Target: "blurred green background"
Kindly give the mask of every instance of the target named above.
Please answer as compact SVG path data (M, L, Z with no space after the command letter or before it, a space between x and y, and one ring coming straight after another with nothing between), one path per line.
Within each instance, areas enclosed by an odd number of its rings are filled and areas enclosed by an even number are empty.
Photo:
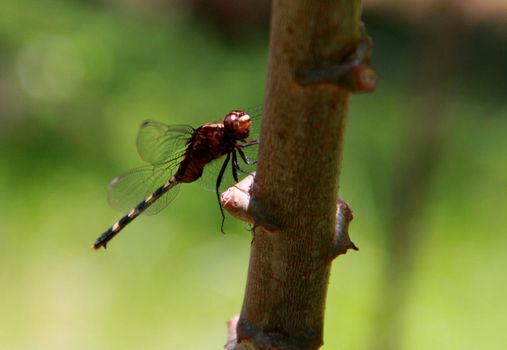
M121 215L107 205L106 190L110 178L142 163L135 150L135 137L140 122L147 118L196 126L218 118L231 109L262 104L266 73L269 2L129 0L60 1L2 0L0 18L0 349L219 349L226 342L226 320L240 311L249 257L250 236L246 226L228 217L225 236L219 233L220 217L214 195L194 184L183 187L177 199L160 215L136 219L106 251L93 252L88 246ZM376 93L352 97L339 194L355 209L350 235L361 250L338 258L333 267L326 310L325 349L507 349L506 255L507 239L507 15L501 10L487 12L459 11L453 8L398 12L379 1L366 2L365 20L375 44L374 62L380 78ZM502 2L483 2L492 8Z

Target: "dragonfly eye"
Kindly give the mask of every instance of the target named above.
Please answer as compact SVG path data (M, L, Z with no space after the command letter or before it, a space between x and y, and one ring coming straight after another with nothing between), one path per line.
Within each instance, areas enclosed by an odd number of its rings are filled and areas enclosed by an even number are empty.
M242 111L234 110L226 115L224 119L224 127L233 135L235 139L244 139L248 137L250 131L251 121L250 116Z

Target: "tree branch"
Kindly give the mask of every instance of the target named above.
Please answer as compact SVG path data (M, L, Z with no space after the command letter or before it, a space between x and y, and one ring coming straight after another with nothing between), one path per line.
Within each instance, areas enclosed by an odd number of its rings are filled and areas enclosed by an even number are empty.
M322 343L324 307L331 262L334 257L355 246L342 238L349 224L341 225L341 239L335 233L336 229L338 181L346 116L350 92L372 91L376 79L369 63L371 45L360 24L360 0L275 0L273 4L268 79L257 172L248 203L247 216L255 224L247 283L242 310L237 326L236 350L253 349L318 349ZM343 211L337 217L352 218Z
M232 215L238 219L247 223L255 224L254 214L250 212L250 202L255 173L252 173L234 186L226 190L221 196L221 205ZM353 218L352 208L342 199L338 199L336 211L335 233L332 245L331 255L328 259L332 260L338 256L344 254L350 249L359 250L350 239L348 231L349 225Z

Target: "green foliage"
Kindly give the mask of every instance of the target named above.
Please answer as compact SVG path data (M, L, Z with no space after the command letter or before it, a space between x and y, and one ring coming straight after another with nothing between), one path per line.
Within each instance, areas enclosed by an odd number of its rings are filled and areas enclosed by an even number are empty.
M142 163L135 150L135 136L140 122L148 117L168 123L200 124L218 118L230 109L254 106L262 102L266 67L266 38L257 37L233 44L179 8L159 13L138 12L103 2L4 0L0 14L0 257L0 311L0 349L116 349L219 348L226 338L225 320L240 311L246 274L250 236L246 226L227 217L225 235L220 234L220 215L214 195L199 188L198 183L184 187L173 205L155 217L140 217L114 240L107 251L93 252L88 248L97 236L121 215L107 206L106 187L111 177ZM504 295L506 288L505 265L507 190L506 104L497 103L484 118L482 101L463 96L450 96L455 123L448 139L444 162L438 168L421 230L426 236L413 276L403 338L405 349L500 349L507 343L502 327L507 322ZM339 194L355 208L350 234L361 250L339 258L333 269L326 316L326 349L365 349L371 346L369 336L375 326L373 317L384 259L383 238L384 203L394 155L398 152L410 97L404 87L409 83L405 70L389 71L389 52L382 52L381 37L374 48L378 52L381 83L375 95L353 97Z

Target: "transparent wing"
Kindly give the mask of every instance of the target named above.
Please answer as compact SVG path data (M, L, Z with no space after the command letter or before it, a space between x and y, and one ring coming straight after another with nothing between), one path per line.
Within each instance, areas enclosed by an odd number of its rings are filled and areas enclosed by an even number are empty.
M258 153L258 144L260 141L260 129L263 111L263 105L259 105L257 106L242 110L246 113L250 115L251 119L251 126L249 136L247 140L248 142L257 141L257 144L249 145L243 145L242 149L247 158L252 161L257 161ZM247 170L250 168L251 171L255 171L255 167L251 167L244 165ZM243 164L243 160L238 159L240 165ZM238 142L241 146L242 142ZM238 158L241 156L238 153Z
M216 188L216 183L222 166L227 156L223 156L206 165L202 177L198 180L201 186L208 191L215 192ZM232 156L224 173L219 189L219 193L221 193L238 182L233 177ZM238 153L238 162L241 169L246 172L237 171L238 180L240 181L246 176L256 170L256 165L247 165L240 158Z
M246 143L238 142L244 154L249 161L256 163L258 158L258 151L260 140L260 129L263 112L263 105L259 105L257 106L242 110L246 113L250 115L251 119L251 126L249 136ZM238 163L243 170L250 172L254 172L256 169L256 165L248 165L242 158L239 152L237 152Z
M109 185L108 198L110 205L114 208L124 212L129 211L144 200L158 188L171 178L183 156L183 152L175 155L172 159L152 165L135 168L121 175L114 178ZM169 204L175 197L179 190L179 186L176 186L162 196L143 212L149 215L153 215L159 212Z
M154 164L168 159L172 159L175 153L179 153L185 149L188 140L194 130L191 126L183 125L169 125L159 122L150 120L146 120L141 124L137 138L137 150L142 159L149 163Z
M260 126L263 113L263 105L259 105L254 107L243 109L244 112L250 115L251 119L251 127L250 134L248 139L251 140L257 140L259 139L260 131Z
M220 170L227 156L223 156L208 164L204 169L204 171L201 177L198 181L201 187L210 192L215 192L217 179L219 175ZM234 184L233 178L230 173L231 165L230 160L225 172L224 177L221 183L220 188L221 192Z

